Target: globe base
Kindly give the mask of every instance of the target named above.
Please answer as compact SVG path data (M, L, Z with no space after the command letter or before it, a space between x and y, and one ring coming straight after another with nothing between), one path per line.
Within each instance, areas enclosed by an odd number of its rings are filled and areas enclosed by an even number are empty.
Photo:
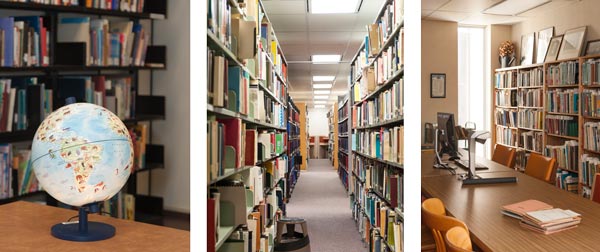
M51 234L55 237L63 240L83 242L98 241L108 239L115 235L115 227L111 225L105 223L95 222L87 222L87 232L80 231L78 223L69 223L65 224L61 223L54 225L51 229Z

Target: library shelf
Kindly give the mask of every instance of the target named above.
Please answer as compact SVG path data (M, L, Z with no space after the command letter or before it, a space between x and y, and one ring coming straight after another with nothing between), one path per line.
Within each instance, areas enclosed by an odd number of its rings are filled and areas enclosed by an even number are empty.
M496 105L495 108L506 109L518 109L518 107L516 106L504 106Z
M371 129L390 126L401 124L401 126L404 122L404 117L402 116L399 117L391 120L387 120L383 122L377 123L370 125L358 127L356 127L353 129L362 130L367 129Z
M591 153L600 155L600 151L596 151L584 148L582 148L583 151Z
M583 115L582 118L592 120L600 120L600 117L591 116L587 116Z
M341 137L346 138L350 136L347 134L339 134L338 137Z
M277 188L280 183L280 182L285 180L285 177L282 177L278 179L276 183L272 183L274 184L269 188L265 188L263 194L265 196L270 193L276 188Z
M600 88L600 84L594 84L592 85L583 85L581 86L585 89L593 89Z
M557 89L564 88L577 88L581 85L577 84L570 84L568 85L547 85L546 87L549 89L555 89L559 88Z
M352 151L355 153L360 156L376 161L380 163L386 164L389 166L394 167L400 169L404 169L403 165L395 162L388 161L378 158L362 153L358 151Z
M545 87L543 86L520 86L522 87L518 87L518 89L539 89Z
M254 126L258 128L273 129L285 131L287 129L283 127L278 127L272 124L257 121L239 113L231 111L227 109L223 108L215 107L209 104L207 104L207 110L209 113L213 113L219 116L231 118L240 118L246 123L250 125Z
M503 125L499 124L494 124L498 127L510 129L519 129L516 127Z
M45 196L46 194L46 192L42 190L39 191L27 193L11 197L10 198L0 199L0 204L4 204L13 202L36 196Z
M399 32L404 26L404 21L401 21L396 27L383 44L378 52L372 57L375 58L379 58L384 51L390 46L392 45L395 40L395 39ZM369 62L369 66L373 64L374 61Z
M233 232L237 227L231 226L219 226L218 230L219 238L218 236L218 241L216 242L216 246L215 250L218 250L224 243L227 239Z
M383 91L389 89L389 87L393 85L395 81L399 80L403 75L404 73L404 68L402 65L399 70L390 78L384 82L385 83L379 86L379 87L369 94L367 95L358 102L355 102L355 106L371 99Z
M352 175L362 184L366 183L364 182L366 181L356 174L354 171L352 171Z
M388 206L393 207L390 201L381 194L382 193L376 190L371 188L368 192L376 196L387 204Z
M272 155L271 157L265 160L264 160L257 162L255 166L261 166L268 162L272 161L287 154L287 149L284 149L281 153Z
M557 112L553 112L545 111L546 114L554 115L558 115L573 116L579 116L579 114L573 113L567 113Z
M339 149L338 151L344 154L349 155L348 151L343 149Z
M499 90L516 90L519 88L517 87L511 87L507 88L501 87L497 87L494 89Z
M35 130L31 129L27 129L29 130L14 131L10 132L4 132L0 133L0 142L5 143L13 142L30 141L34 138ZM33 127L29 127L32 128L37 128L37 126Z
M346 122L348 119L348 117L346 117L343 119L338 121L338 125L339 124Z
M209 186L215 184L232 176L233 175L241 173L247 171L253 167L255 167L253 166L241 166L243 167L234 168L236 169L230 168L228 170L234 169L233 170L226 173L209 182ZM277 154L266 160L258 162L258 163L254 166L260 166L267 162L272 161L286 154L287 150L284 150L281 154Z
M542 132L545 130L541 129L537 129L525 127L518 127L519 130L524 130L533 131Z
M578 140L580 139L576 136L569 136L557 134L553 134L549 133L546 132L547 137L548 136L561 138L566 139L574 140Z
M273 99L282 106L282 107L287 109L287 107L286 103L282 102L279 98L278 99L274 93L262 84L260 84L256 85L252 84L249 86L253 87L257 87L263 90L267 95Z
M517 149L529 152L531 152L543 155L543 153L538 151L533 150L524 148L522 147L518 147Z
M537 63L539 64L534 64L522 66L516 66L503 68L499 68L494 71L496 72L500 72L516 70L532 68L542 67L545 64L541 63Z
M25 3L21 2L10 2L0 1L0 9L25 10L34 11L57 12L66 13L83 14L99 16L103 16L124 17L136 19L148 19L161 20L166 18L166 2L162 1L165 6L156 6L164 8L158 12L154 13L138 12L130 12L118 10L111 10L95 8L88 8L84 6L70 6L56 5L44 4L29 2ZM149 0L146 4L150 3ZM84 5L84 2L80 3Z
M540 107L526 106L518 106L519 109L544 109L544 107Z
M496 144L511 148L519 148L516 146L511 145L498 142Z
M240 62L240 61L234 53L222 43L212 31L208 30L207 31L207 44L211 49L216 50L222 53L228 58L232 61L238 66L241 67L244 72L248 73L248 76L249 74L251 80L257 80L257 79L248 69L244 64Z

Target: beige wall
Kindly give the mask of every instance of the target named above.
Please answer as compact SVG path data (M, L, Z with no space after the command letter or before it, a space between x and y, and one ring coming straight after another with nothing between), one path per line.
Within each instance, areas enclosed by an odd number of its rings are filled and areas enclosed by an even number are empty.
M586 41L600 39L600 17L599 13L600 5L600 1L596 0L583 0L580 2L574 2L553 10L548 10L535 17L529 18L520 23L513 25L512 30L512 40L519 46L521 35L536 32L536 46L537 44L537 32L545 28L554 26L555 30L555 35L561 35L567 30L583 26L588 26L587 29ZM585 50L586 43L584 43L582 50Z
M488 83L490 90L489 96L487 100L487 107L490 108L490 112L487 119L488 119L490 127L490 131L492 132L492 139L491 144L496 142L495 126L494 117L494 89L493 89L495 78L495 69L500 68L498 48L501 43L507 40L511 40L512 27L508 25L491 25L487 27L486 32L487 33L486 42L489 41L489 52L486 52L489 56L487 65L489 69L487 79L489 80ZM488 155L492 155L491 154L493 150L491 149Z
M421 25L421 63L422 84L421 93L421 129L425 122L437 123L437 112L443 112L454 113L457 117L458 109L458 36L458 24L453 22L422 20ZM430 77L431 73L446 73L446 98L430 98ZM421 136L421 142L423 142L423 136Z

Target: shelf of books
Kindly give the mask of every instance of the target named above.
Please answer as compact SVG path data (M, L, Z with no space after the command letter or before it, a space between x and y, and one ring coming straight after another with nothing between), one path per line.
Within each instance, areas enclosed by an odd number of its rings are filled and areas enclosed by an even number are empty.
M350 104L348 96L341 97L342 101L335 107L338 107L337 112L337 132L338 132L336 136L338 149L337 154L337 170L340 177L341 181L347 191L349 189L348 186L349 168L348 164L350 155L349 134L348 135L349 129L349 110Z
M350 194L353 217L357 223L361 236L371 251L402 251L403 209L404 140L403 93L403 54L404 46L403 1L387 0L373 23L367 26L368 35L351 63L350 90L350 102L351 148L349 176Z
M291 194L298 178L303 155L301 151L302 125L302 104L297 104L288 96L287 63L269 20L260 1L248 1L244 3L228 0L211 0L208 4L209 28L207 32L208 44L208 78L207 82L208 96L208 147L207 174L209 179L208 212L208 251L273 251L277 222L285 213L285 205ZM244 245L239 240L247 241L249 248L235 247Z

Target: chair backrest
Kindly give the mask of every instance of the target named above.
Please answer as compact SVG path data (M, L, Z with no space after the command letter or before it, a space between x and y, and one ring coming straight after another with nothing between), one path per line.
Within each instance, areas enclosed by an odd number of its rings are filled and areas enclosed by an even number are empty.
M547 182L551 182L552 176L556 163L556 159L554 158L546 157L542 155L535 153L531 153L527 161L527 164L525 170L525 174Z
M594 176L592 191L591 200L595 202L600 203L600 173L596 173Z
M440 211L436 211L438 206L441 201L437 203L434 199L431 204L427 204L427 199L422 205L422 218L425 225L431 229L433 237L435 241L436 245L436 252L447 252L444 236L449 229L456 226L462 227L467 230L468 230L465 224L461 221L455 218L447 216L440 214ZM435 206L432 207L434 211L429 210L430 206Z
M443 203L440 199L436 198L427 198L429 199L425 199L422 203L422 207L432 213L440 215L446 215L445 207Z
M497 144L495 147L492 158L492 162L493 161L506 166L510 168L514 168L515 162L515 158L516 152L514 148L512 148Z
M457 226L450 229L446 232L445 239L447 247L447 252L469 252L473 251L472 248L472 243L468 231L461 227Z

